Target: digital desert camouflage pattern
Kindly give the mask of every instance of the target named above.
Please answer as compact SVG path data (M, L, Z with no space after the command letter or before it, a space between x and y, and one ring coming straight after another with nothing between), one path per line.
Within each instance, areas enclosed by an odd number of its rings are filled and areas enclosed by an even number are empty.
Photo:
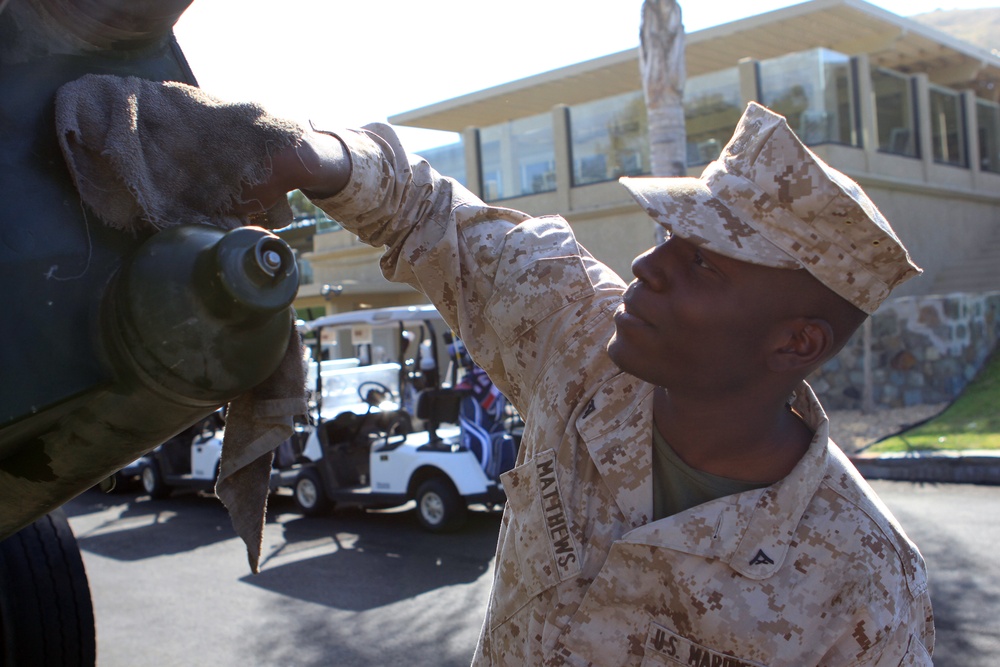
M929 665L934 633L923 560L878 499L828 438L828 423L812 392L803 384L794 407L817 432L807 454L786 479L768 488L719 499L652 523L652 386L618 370L604 352L626 284L578 245L567 223L559 217L534 218L512 210L489 206L415 157L412 166L390 127L375 124L362 133L340 133L353 158L352 180L342 193L315 203L371 245L386 245L381 267L388 279L409 283L430 297L479 363L527 420L517 466L502 479L509 499L501 524L492 590L474 665L695 665L707 667L754 665Z
M880 211L856 183L824 162L801 142L789 127L785 118L755 103L749 104L732 138L716 161L709 164L700 178L624 178L620 180L650 216L673 233L713 251L747 262L780 268L805 268L826 286L871 315L895 286L920 272Z

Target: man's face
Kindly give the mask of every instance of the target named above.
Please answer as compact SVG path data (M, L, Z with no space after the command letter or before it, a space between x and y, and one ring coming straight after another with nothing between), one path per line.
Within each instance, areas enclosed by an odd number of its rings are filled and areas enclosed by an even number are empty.
M702 249L681 238L671 238L634 259L632 267L636 279L629 285L615 318L616 331L608 344L609 355L622 370L673 392L696 393L716 399L723 394L752 388L767 370L766 357L771 333L784 312L781 302L788 287L790 271L763 267L739 261Z

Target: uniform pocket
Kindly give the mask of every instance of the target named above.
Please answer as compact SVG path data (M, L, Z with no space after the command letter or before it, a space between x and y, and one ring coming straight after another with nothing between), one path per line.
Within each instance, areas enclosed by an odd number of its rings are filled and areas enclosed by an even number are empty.
M577 255L542 257L521 253L531 262L523 267L515 261L509 267L507 262L502 262L495 279L496 289L490 298L486 308L487 319L498 333L505 344L509 345L566 305L594 293L594 288L581 257ZM516 312L518 317L511 317L511 312Z
M509 527L500 551L492 617L494 626L504 622L531 600L546 590L577 575L580 570L580 556L578 546L571 535L556 472L555 452L547 450L501 476L508 503Z

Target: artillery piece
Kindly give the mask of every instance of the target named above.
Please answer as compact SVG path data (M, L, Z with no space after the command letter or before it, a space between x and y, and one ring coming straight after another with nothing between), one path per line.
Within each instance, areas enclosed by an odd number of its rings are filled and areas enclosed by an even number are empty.
M80 199L61 154L54 127L54 96L60 86L91 72L197 84L174 37L173 26L192 0L0 0L0 241L0 342L0 662L6 665L93 665L96 649L89 591L77 544L59 506L270 376L287 349L298 277L293 253L280 238L262 229L247 227L228 232L179 220L177 227L138 236L106 227Z

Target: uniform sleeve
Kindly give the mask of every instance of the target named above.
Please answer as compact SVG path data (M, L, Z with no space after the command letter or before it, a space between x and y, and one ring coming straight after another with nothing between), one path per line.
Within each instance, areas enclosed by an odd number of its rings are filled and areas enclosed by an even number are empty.
M595 316L610 299L619 299L624 286L620 278L579 246L568 224L560 217L535 218L511 209L487 205L455 181L439 175L423 159L406 155L391 127L375 123L359 131L337 133L351 154L352 172L347 187L336 196L313 202L368 245L386 247L380 267L387 280L408 284L426 295L464 342L476 363L486 370L502 392L520 409L544 367L554 358L567 327Z
M858 664L864 665L902 667L933 667L931 656L934 648L934 620L929 592L925 589L922 593L916 596L910 606L907 620L897 626L882 649L877 656L871 656Z
M868 644L862 640L866 635L866 629L875 625L867 614L861 613L847 629L847 634L820 663L826 665L841 665L845 667L934 667L931 656L934 648L934 625L929 594L926 589L912 599L902 611L902 617L883 636L883 640Z

